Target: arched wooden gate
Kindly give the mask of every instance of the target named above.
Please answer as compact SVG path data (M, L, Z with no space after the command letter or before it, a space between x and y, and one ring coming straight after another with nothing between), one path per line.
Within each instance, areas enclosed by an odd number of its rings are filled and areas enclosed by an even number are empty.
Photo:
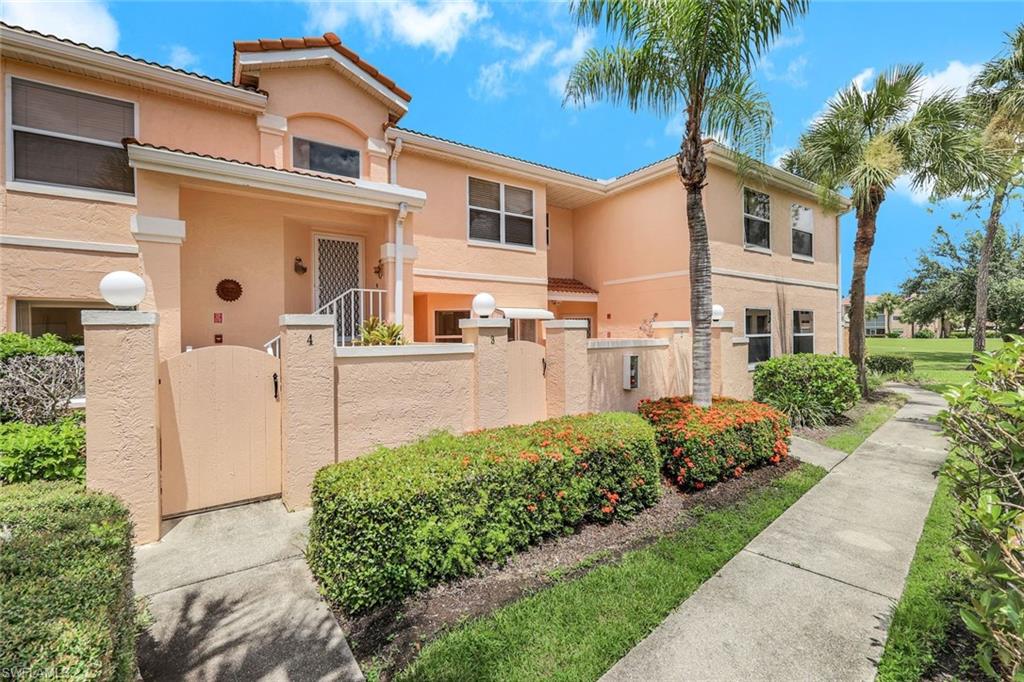
M212 346L177 355L161 363L159 393L160 419L162 514L166 517L228 504L278 495L281 491L281 422L279 378L280 364L277 358L255 349L233 346Z

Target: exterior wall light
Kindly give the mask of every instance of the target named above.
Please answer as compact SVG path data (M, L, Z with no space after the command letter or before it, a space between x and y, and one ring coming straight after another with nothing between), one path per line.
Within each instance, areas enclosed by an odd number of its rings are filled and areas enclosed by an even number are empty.
M724 310L723 306L716 304L712 305L712 321L717 322L721 321L724 315Z
M494 298L491 294L485 292L481 292L474 297L471 307L474 314L481 318L486 318L492 315L496 308L496 302Z
M146 284L142 277L134 273L126 271L113 271L103 277L99 286L100 292L105 301L112 306L119 309L132 309L141 303L146 293Z

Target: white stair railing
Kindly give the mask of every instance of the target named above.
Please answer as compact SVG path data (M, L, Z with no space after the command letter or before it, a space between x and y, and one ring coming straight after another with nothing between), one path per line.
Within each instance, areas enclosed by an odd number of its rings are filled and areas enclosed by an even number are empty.
M358 339L359 329L363 322L373 316L385 321L384 303L386 291L379 289L364 289L352 288L317 309L314 314L332 315L334 319L336 344L340 346L352 346ZM281 336L277 336L263 345L266 352L275 357L280 357Z

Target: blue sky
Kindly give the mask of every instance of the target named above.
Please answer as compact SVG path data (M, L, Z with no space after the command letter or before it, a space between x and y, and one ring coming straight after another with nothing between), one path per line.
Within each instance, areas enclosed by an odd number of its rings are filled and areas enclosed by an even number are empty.
M487 2L480 0L417 3L410 0L388 2L105 2L97 0L57 3L5 0L0 9L4 20L229 80L232 40L318 34L329 30L414 95L411 108L401 125L600 178L612 177L674 152L679 143L679 122L604 104L578 110L562 107L560 93L568 69L588 46L603 44L604 35L578 30L569 17L567 4L547 2ZM1024 2L818 2L798 24L784 34L756 71L775 111L775 130L767 161L772 162L796 143L802 130L836 90L853 80L865 81L893 63L923 63L930 89L963 88L981 64L999 51L1004 34L1024 19ZM964 207L957 200L930 207L923 195L902 184L883 204L868 279L869 294L896 288L939 223L957 235L979 226L976 218L952 219L949 214ZM843 218L843 287L848 287L855 225L852 213ZM1011 207L1004 221L1013 228L1024 222L1024 212L1019 203Z

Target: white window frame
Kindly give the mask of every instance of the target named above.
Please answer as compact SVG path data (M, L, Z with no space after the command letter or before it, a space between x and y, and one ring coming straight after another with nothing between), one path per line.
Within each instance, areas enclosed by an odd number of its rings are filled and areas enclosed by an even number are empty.
M290 161L292 170L300 170L324 175L332 177L342 178L350 180L363 178L363 154L361 150L332 142L327 141L302 135L291 135L291 142L289 150L291 157ZM356 176L350 176L333 173L326 171L308 168L302 168L295 165L295 154L294 147L297 140L301 140L349 151L355 151L358 156L358 168L359 174Z
M135 193L129 194L104 190L36 181L18 180L14 179L14 132L18 131L121 149L123 145L118 143L23 126L13 124L13 79L125 103L132 105L134 138L140 138L140 122L138 101L112 96L106 93L33 79L16 74L5 74L5 187L9 190L73 198L81 198L104 202L134 205L138 202ZM137 170L132 168L133 185L137 193Z
M741 212L742 214L741 225L743 245L745 250L767 254L772 254L772 223L771 219L772 207L772 198L770 193L746 186L742 186L741 191ZM746 219L748 217L755 220L767 222L768 228L768 246L766 247L748 242L746 232ZM769 212L769 216L767 220L759 216L746 213L746 208L745 195L747 191L755 192L767 196L769 200L768 204Z
M537 192L532 188L516 185L508 185L514 188L531 192L531 203L533 215L516 214L505 210L505 188L507 183L481 175L467 175L466 188L466 230L467 240L470 245L491 248L497 248L536 253L537 231ZM470 233L471 225L471 209L490 212L499 214L499 242L472 238ZM470 179L499 184L499 210L475 206L470 205ZM530 219L533 225L532 236L533 244L529 246L505 243L505 219L506 215L523 218Z
M814 247L815 243L813 227L813 208L805 205L794 202L791 206L798 206L811 211L812 221L812 231L801 230L792 225L792 209L791 212L791 232L790 239L791 257L795 260L810 262L814 262ZM809 235L811 239L811 255L799 254L792 250L792 237L794 232L800 232Z
M804 332L797 332L795 322L794 324L792 333L793 341L792 353L795 354L795 337L810 337L812 342L812 348L810 352L813 355L816 351L815 330L816 326L815 311L808 309L794 309L792 312L794 316L799 313L809 313L811 316L811 324L812 330L810 333Z
M435 343L440 339L451 340L455 340L461 343L464 337L461 332L457 335L438 335L436 327L436 314L441 313L450 312L459 313L463 312L468 313L470 317L472 317L472 313L471 309L455 308L437 308L432 311L434 318L433 338Z
M768 359L774 356L773 353L772 312L772 308L754 307L744 307L744 336L748 339L769 337L769 354ZM769 330L767 334L749 334L746 329L747 319L749 311L768 311L768 328ZM760 362L748 362L748 370L753 370Z

